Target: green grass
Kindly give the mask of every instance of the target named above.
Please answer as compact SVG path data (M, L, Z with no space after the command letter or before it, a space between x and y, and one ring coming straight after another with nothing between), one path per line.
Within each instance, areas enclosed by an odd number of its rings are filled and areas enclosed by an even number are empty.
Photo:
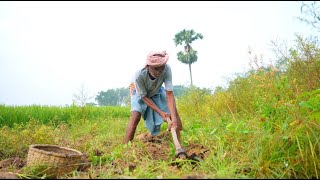
M199 175L206 178L317 178L319 170L319 132L315 125L315 121L306 121L289 126L284 132L280 126L272 132L269 128L264 128L255 117L242 118L235 115L235 119L230 117L219 119L211 117L206 119L185 117L183 112L181 116L184 123L184 129L182 133L183 144L196 143L210 148L210 154L195 170L191 164L185 163L179 169L175 169L171 166L172 160L153 160L146 154L142 155L134 150L144 149L144 143L123 145L122 142L129 117L122 117L110 116L110 118L80 119L71 118L66 122L55 123L43 122L32 117L28 122L20 124L16 123L11 127L4 125L0 130L0 156L2 160L11 157L26 158L28 146L32 144L54 144L74 148L88 155L92 166L89 173L96 178L117 178L124 177L153 179L158 177L167 178L177 178ZM132 171L126 168L122 169L111 165L114 160L119 158L127 162L134 162L137 168ZM137 129L136 134L147 132L142 119ZM97 149L104 152L103 156L98 156L94 153ZM73 177L79 176L79 172L74 172ZM166 130L166 124L161 129ZM100 111L106 111L102 107ZM38 108L36 113L40 113Z
M151 158L150 153L146 151L146 145L138 141L124 145L123 141L130 114L130 107L82 107L72 106L68 107L40 106L10 106L0 105L0 160L12 157L26 158L29 145L42 143L66 146L77 149L87 155L91 163L89 172L75 172L66 178L84 177L89 178L184 178L197 175L201 178L257 178L262 179L295 178L320 178L320 80L320 49L311 42L298 37L297 45L288 52L288 57L279 58L279 67L271 65L265 67L257 63L257 58L252 59L258 67L254 67L246 73L237 75L234 79L229 82L228 88L219 88L213 94L205 89L192 87L177 100L177 107L183 123L183 130L181 134L182 145L199 144L210 149L210 153L206 159L195 167L189 162L174 161L173 159L159 160ZM136 135L147 132L142 119L136 131ZM172 143L168 152L173 157L174 148ZM96 150L104 152L102 156L97 155ZM130 162L134 162L135 168L130 167ZM161 130L166 130L166 123ZM180 168L171 165L178 164Z
M88 119L93 120L97 118L116 118L121 117L121 118L130 116L130 111L128 107L112 107L114 106L100 107L88 106L80 108L76 106L63 107L57 106L42 106L38 105L24 106L12 106L0 105L0 127L5 125L11 127L16 123L19 124L23 124L27 123L31 119L35 119L40 121L43 123L49 123L58 124L62 122L68 123L71 119L78 119L76 120L84 119Z

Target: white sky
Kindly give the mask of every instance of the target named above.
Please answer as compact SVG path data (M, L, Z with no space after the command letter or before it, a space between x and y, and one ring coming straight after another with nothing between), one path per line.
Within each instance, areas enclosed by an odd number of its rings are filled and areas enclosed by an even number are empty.
M143 2L77 1L44 1L40 2L32 1L0 1L0 104L13 105L64 105L72 103L73 94L77 93L83 84L91 94L95 95L100 91L106 91L112 88L128 87L133 73L145 63L146 56L149 51L162 50L167 50L170 56L168 63L173 71L173 85L190 85L190 79L188 65L179 62L176 57L177 52L183 49L182 46L175 47L173 39L175 34L184 29L192 29L205 36L191 44L198 52L198 61L192 65L193 84L200 87L212 88L226 83L226 77L231 77L233 73L244 72L249 66L248 46L252 47L256 52L264 54L266 62L271 54L270 40L278 39L290 42L295 39L295 33L309 34L310 27L298 21L295 17L301 16L300 8L301 2L292 1L288 2L267 1L249 2L219 2L215 1L191 2L183 2L157 1Z

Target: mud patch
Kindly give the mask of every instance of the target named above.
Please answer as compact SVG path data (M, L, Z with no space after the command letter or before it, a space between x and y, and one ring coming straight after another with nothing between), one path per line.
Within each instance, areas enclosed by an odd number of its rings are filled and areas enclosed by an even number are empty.
M204 174L189 174L191 175L186 175L180 178L183 179L207 179L206 175Z
M142 166L141 162L147 159L142 158L148 158L154 160L173 161L172 165L171 163L172 170L180 168L179 163L174 162L177 160L181 160L175 157L175 147L174 147L171 133L168 131L164 131L157 136L153 136L148 133L144 133L137 135L128 151L127 151L121 159L115 159L112 164L113 168L115 169L115 173L121 175L127 170L131 172L138 166ZM200 144L193 144L191 143L183 147L186 152L188 159L195 157L200 160L204 160L210 154L210 149ZM190 178L200 178L203 176L197 177L193 175L184 177L188 179ZM140 142L144 143L141 145L136 145Z
M20 179L15 173L19 172L23 166L24 167L26 165L26 161L18 157L13 157L15 158L10 158L0 161L0 179Z
M26 161L18 157L13 157L15 158L10 158L0 161L0 172L4 172L8 170L9 169L20 169L24 166L26 165Z
M208 157L209 153L210 153L210 149L202 145L198 144L189 144L185 149L189 157L190 156L194 155L196 156L203 160L207 157Z
M172 136L170 132L166 131L161 133L157 136L153 136L148 133L144 133L137 136L137 140L139 140L145 143L147 148L151 154L153 158L153 159L160 160L168 160L169 157L170 159L170 151L172 151L172 147L170 145L172 142ZM195 156L203 160L209 155L210 149L200 144L193 144L191 143L184 147L183 147L189 157L193 157Z
M11 172L0 172L0 179L20 179L18 176Z

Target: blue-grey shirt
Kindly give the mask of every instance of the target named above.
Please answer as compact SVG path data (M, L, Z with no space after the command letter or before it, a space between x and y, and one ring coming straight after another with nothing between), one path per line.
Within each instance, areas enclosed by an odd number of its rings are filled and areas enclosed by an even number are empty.
M147 68L145 67L142 69L138 70L135 74L133 78L133 80L137 94L143 97L145 96L150 97L154 96L160 89L162 86L164 82L165 86L165 90L169 91L173 91L172 76L171 68L167 63L161 75L157 78L153 80L149 77L149 73Z

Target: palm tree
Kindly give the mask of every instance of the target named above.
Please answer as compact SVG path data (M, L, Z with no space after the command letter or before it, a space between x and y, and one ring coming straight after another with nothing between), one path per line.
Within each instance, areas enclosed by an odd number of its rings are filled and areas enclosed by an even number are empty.
M199 33L197 33L193 30L187 30L183 29L183 30L176 34L174 40L176 46L180 45L184 45L184 52L181 51L177 53L177 57L180 62L181 60L181 62L189 65L189 69L191 82L191 87L193 84L192 79L191 64L197 61L198 57L197 55L197 51L193 50L192 46L191 48L191 43L195 40L200 39L198 38L203 39L203 35Z

